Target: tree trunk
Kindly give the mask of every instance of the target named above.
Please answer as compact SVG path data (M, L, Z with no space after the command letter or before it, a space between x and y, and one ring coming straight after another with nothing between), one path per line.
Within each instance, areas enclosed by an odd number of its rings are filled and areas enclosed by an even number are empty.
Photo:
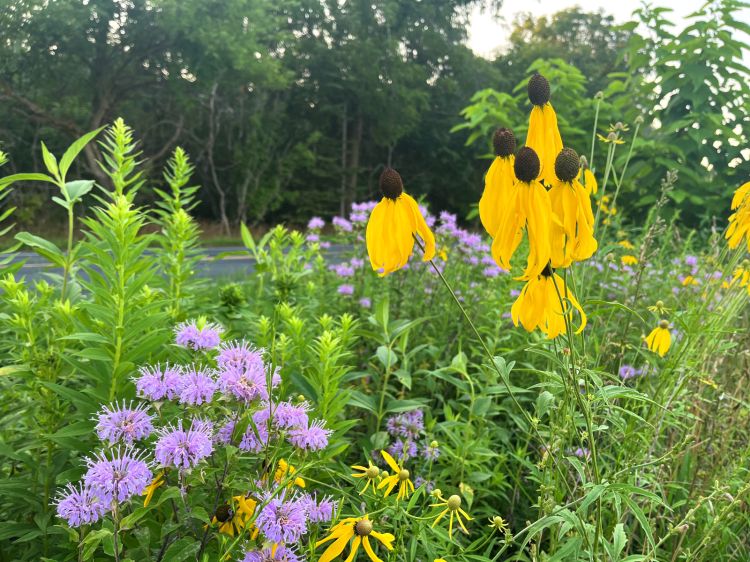
M218 127L217 124L218 118L215 114L215 100L218 87L218 83L215 82L212 88L209 103L209 136L206 143L206 150L208 162L213 184L219 196L219 211L222 228L225 235L230 236L231 232L227 211L226 193L219 180L213 156L216 135Z
M351 142L351 160L349 184L346 196L346 207L344 216L348 215L349 206L356 197L358 178L361 144L363 133L364 121L360 114L356 120L354 135Z
M342 122L341 141L341 174L340 197L340 208L339 215L344 217L346 210L346 196L347 174L347 131L348 127L347 118L347 105L345 102L343 110Z

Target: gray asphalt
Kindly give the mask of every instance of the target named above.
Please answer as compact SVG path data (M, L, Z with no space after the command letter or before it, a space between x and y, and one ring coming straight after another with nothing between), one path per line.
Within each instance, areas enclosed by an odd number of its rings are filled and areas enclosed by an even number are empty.
M234 247L210 247L201 249L202 257L198 265L197 272L198 277L215 278L239 277L254 271L255 261L241 245ZM28 282L45 278L47 274L57 274L62 273L60 269L52 266L42 257L32 252L18 252L12 261L23 263L16 277L24 276ZM324 255L329 263L340 263L344 258L345 253L349 250L351 246L341 245L333 245L324 251ZM222 253L241 251L245 255L227 256L221 256Z

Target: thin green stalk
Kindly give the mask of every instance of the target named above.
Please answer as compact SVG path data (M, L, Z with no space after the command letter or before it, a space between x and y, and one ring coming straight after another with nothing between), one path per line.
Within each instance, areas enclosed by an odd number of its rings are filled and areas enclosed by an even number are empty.
M542 445L547 445L545 441L539 433L534 422L531 417L518 401L509 383L497 365L495 359L478 330L445 277L432 259L429 262L434 271L435 271L448 291L482 347L493 368L500 378L514 405L521 413L528 424L530 429L535 435ZM549 450L549 455L556 468L560 473L569 493L573 493L553 453ZM424 247L420 240L414 236L416 243L424 254Z
M591 149L589 162L589 166L593 168L593 163L595 147L596 136L596 132L598 124L598 120L601 101L601 99L597 94L596 101L594 123L592 132Z
M61 298L64 300L67 290L68 281L72 264L72 251L73 241L74 219L74 211L73 204L70 202L68 209L68 230L67 247L66 258L64 263L63 282L61 293Z

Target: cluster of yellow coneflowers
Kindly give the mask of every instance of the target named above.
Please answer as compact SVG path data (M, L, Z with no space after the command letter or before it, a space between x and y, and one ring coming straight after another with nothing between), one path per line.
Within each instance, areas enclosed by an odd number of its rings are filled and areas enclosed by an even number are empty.
M586 326L586 315L562 277L555 272L592 256L598 245L594 235L594 223L590 195L597 188L594 176L587 168L582 171L580 157L573 149L564 147L558 127L556 114L550 102L551 90L547 79L536 73L528 82L529 100L533 103L525 146L516 152L516 138L509 128L501 128L494 133L493 142L496 156L486 175L485 186L479 205L481 223L493 239L492 256L500 267L511 270L511 261L525 235L528 241L528 254L523 275L519 277L525 284L511 310L512 321L530 331L539 329L551 339L563 334L572 323L573 310L579 311L581 320L576 334ZM372 212L365 235L372 268L384 276L404 266L411 255L416 234L424 241L424 260L431 260L435 252L435 240L413 198L404 193L401 178L393 169L386 169L380 177L380 186L384 197Z

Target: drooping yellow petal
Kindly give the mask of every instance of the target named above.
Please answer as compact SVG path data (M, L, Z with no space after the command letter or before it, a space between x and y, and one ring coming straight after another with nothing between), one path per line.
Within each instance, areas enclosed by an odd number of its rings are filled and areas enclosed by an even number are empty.
M484 190L479 202L479 209L480 219L485 229L490 236L494 237L499 229L503 214L507 212L510 204L511 192L515 179L513 167L514 155L506 157L496 157L486 175Z
M352 562L355 558L359 548L362 541L362 536L355 535L353 542L352 540L351 550L349 555L344 562Z
M435 239L434 235L426 223L417 203L412 197L405 193L402 196L409 204L412 210L416 227L416 232L424 242L424 252L423 261L428 261L434 258L436 249L435 244Z
M541 166L540 179L550 186L556 179L554 170L555 160L563 146L558 127L556 113L549 102L541 106L535 105L532 109L530 117L526 145L535 150L540 160Z
M374 530L369 535L382 543L389 551L393 551L393 543L395 540L395 536L390 533L381 533Z
M733 195L731 206L731 210L737 209L745 200L750 194L750 182L747 182L737 189Z
M401 469L391 455L386 450L382 450L381 453L384 459L388 465L394 472L398 473Z
M383 562L375 553L371 546L368 536L365 536L362 541L363 546L365 551L372 562Z

